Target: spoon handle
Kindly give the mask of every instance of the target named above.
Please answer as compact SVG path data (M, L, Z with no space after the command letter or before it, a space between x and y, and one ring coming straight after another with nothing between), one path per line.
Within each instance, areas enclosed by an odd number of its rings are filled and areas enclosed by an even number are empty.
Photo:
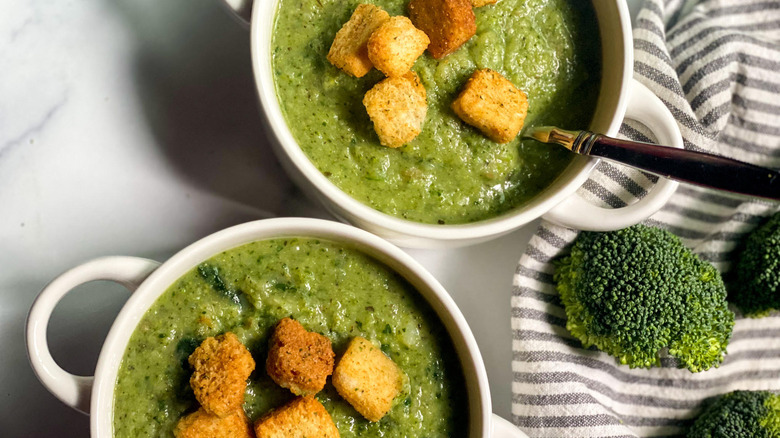
M566 131L555 128L531 128L536 131L531 133L531 137L544 142L560 144L579 154L603 158L631 166L650 173L687 183L734 193L778 201L780 197L780 173L774 170L711 154L639 142L618 139L585 131Z
M780 174L775 171L732 159L705 153L624 140L603 136L594 141L589 155L600 157L624 163L648 172L683 182L730 192L780 201Z

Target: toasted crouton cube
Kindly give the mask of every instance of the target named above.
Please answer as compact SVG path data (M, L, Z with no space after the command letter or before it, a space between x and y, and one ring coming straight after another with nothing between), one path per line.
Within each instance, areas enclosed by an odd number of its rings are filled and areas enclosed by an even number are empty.
M307 331L299 322L285 317L276 326L270 342L266 368L269 375L276 383L297 395L308 395L315 394L324 388L327 377L333 373L334 357L330 339L317 333Z
M201 438L205 437L214 438L252 438L252 432L249 421L242 408L236 410L223 417L219 417L208 412L201 408L199 410L180 419L174 431L175 438Z
M368 4L360 4L355 10L350 18L337 33L327 56L328 60L335 66L356 77L361 77L367 74L374 66L368 56L367 44L370 36L378 27L390 18L388 13L376 6Z
M257 421L254 426L255 433L257 438L339 438L339 432L325 407L315 398L311 397L300 397L282 407L272 411Z
M392 17L381 25L370 37L368 43L368 56L375 67L389 77L401 76L410 70L415 61L425 50L430 42L428 36L422 31L416 28L408 18L403 16Z
M393 400L399 393L402 387L402 375L398 366L378 348L365 338L357 337L350 342L346 351L338 363L334 372L332 381L339 394L346 400L362 415L369 420L375 422L380 420L391 408Z
M422 126L427 113L426 91L419 78L415 73L410 71L403 76L387 78L377 84L364 95L363 103L374 125L375 130L382 145L395 148L399 147L413 140L422 130Z
M429 51L434 58L439 59L455 51L476 33L476 24L475 17L470 0L410 0L408 7L409 17L415 26L425 32L430 39Z
M490 69L482 69L474 72L467 82L463 90L453 103L452 108L463 121L479 129L490 139L499 143L506 143L514 139L522 128L528 109L528 103L526 95L500 74Z
M488 5L497 3L497 0L471 0L471 3L473 7L480 7Z
M189 363L195 369L189 381L196 398L205 410L220 417L230 414L243 405L247 379L255 367L255 363L251 355L235 334L229 332L219 336L207 338L189 357Z

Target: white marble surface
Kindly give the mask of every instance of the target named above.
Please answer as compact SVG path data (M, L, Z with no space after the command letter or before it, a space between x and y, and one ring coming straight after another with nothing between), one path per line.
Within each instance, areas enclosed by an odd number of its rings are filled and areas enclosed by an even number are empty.
M229 17L216 0L89 0L46 2L38 0L0 0L0 153L0 435L5 437L88 436L88 418L62 405L41 386L28 365L24 344L24 319L36 293L62 270L94 257L115 254L143 256L163 260L191 242L224 227L270 215L327 217L326 213L302 197L286 178L267 146L256 103L249 57L249 34ZM510 286L513 270L535 223L502 239L466 249L442 251L409 251L442 281L469 320L487 364L495 413L509 417L511 380ZM117 285L98 282L77 289L57 307L48 333L55 359L70 372L91 375L102 342L112 320L129 294Z

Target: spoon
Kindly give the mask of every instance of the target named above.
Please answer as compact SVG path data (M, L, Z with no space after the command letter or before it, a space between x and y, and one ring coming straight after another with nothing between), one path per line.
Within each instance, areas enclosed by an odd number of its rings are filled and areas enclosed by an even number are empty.
M627 165L654 174L682 182L709 188L776 201L780 201L780 172L735 160L711 154L646 143L618 139L587 131L571 131L549 126L528 128L522 137L531 138L543 143L558 144L578 154L603 158Z

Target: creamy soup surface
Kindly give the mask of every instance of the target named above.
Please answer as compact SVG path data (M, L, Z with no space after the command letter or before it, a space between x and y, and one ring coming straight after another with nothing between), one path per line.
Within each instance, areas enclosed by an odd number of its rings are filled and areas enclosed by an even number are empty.
M387 214L423 223L456 224L489 219L528 202L552 183L571 161L571 153L563 149L519 138L506 144L493 143L477 130L461 121L449 107L474 70L488 67L502 74L528 95L529 111L525 126L552 125L569 129L587 129L597 101L601 75L601 53L597 20L589 0L499 0L497 4L475 9L477 32L462 48L438 61L426 53L418 59L412 70L418 73L427 92L428 112L422 133L410 143L396 150L381 146L362 102L363 94L384 77L376 69L358 80L328 63L326 56L337 30L346 22L359 3L374 3L393 15L406 15L407 0L279 0L272 44L272 65L278 99L293 136L314 165L339 188L356 199Z
M466 435L467 407L463 375L449 336L430 307L408 283L384 265L356 250L327 241L301 238L290 238L255 242L227 251L208 260L175 282L145 314L132 336L122 361L115 392L114 437L171 437L179 418L198 408L188 381L192 372L186 359L203 339L229 331L235 333L251 352L257 364L246 389L244 409L252 421L292 399L293 395L273 382L265 371L268 343L273 326L284 317L296 318L306 329L328 336L338 359L352 337L361 336L375 342L405 373L409 382L395 401L392 409L380 422L372 423L366 420L338 395L330 381L317 396L331 415L342 437L457 437Z

